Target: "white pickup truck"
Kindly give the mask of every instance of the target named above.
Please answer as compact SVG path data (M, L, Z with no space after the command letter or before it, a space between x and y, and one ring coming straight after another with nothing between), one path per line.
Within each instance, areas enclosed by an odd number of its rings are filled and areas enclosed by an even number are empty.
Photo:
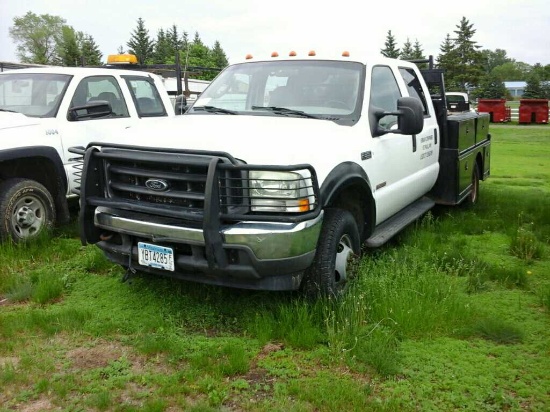
M155 127L130 130L114 143L91 143L86 150L74 149L83 156L80 220L82 243L97 244L109 259L129 269L194 281L250 289L285 290L303 289L307 294L335 295L343 288L350 274L349 260L360 253L361 245L377 248L436 204L454 205L478 200L479 182L490 175L490 140L488 116L469 112L447 115L443 71L432 68L422 71L412 62L376 57L370 59L357 56L319 57L312 54L303 57L291 56L247 60L224 69L183 116ZM175 131L184 129L193 139L178 138ZM132 143L150 136L148 147Z
M101 68L83 68L46 67L6 71L0 74L0 238L18 241L37 235L44 228L67 220L69 216L68 198L74 195L71 190L75 188L74 163L68 149L73 146L86 146L90 141L107 139L116 141L118 134L124 130L140 123L156 123L161 118L175 117L175 112L160 77L147 72Z

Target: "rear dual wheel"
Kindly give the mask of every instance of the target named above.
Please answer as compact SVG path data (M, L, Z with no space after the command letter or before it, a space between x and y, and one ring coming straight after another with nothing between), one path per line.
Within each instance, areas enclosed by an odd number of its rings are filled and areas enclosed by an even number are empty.
M355 263L360 253L360 240L356 221L349 211L341 209L327 209L324 214L323 223L315 257L311 267L306 271L302 287L305 294L310 297L337 296L343 292L350 277L354 274Z

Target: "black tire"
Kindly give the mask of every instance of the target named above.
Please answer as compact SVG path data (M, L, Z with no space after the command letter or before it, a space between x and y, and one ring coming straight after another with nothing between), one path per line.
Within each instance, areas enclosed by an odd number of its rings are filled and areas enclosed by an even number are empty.
M478 202L479 196L480 171L477 162L474 163L474 168L472 172L472 174L471 183L472 187L467 199L467 203L470 205L474 205Z
M4 241L10 238L16 243L38 236L38 234L53 227L55 223L55 205L51 194L43 185L33 180L21 178L13 178L3 181L0 185L0 216L1 220L0 231L0 238Z
M359 233L355 219L349 211L341 209L327 209L324 214L323 223L315 257L311 266L306 272L302 284L303 291L308 297L338 296L344 291L348 280L353 273L353 264L360 255L360 244Z

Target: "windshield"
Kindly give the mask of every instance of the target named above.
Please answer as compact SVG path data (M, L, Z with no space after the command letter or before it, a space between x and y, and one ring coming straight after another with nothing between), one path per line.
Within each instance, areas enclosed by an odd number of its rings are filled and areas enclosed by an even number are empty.
M361 107L362 93L364 81L364 66L356 62L312 60L298 60L296 61L283 61L244 63L231 66L224 70L199 97L189 113L206 113L309 117L336 120L357 120Z
M57 113L68 84L72 76L68 75L37 73L18 73L16 71L0 75L0 111L9 111L18 112L31 117L55 117Z

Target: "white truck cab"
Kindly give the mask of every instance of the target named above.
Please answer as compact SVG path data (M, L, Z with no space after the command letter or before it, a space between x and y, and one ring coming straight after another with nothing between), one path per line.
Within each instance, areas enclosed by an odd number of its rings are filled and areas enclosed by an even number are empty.
M114 143L93 143L85 150L75 151L85 156L82 184L81 231L83 243L97 244L109 259L130 269L195 281L242 288L278 290L302 289L309 294L335 294L343 288L349 275L348 261L360 253L362 243L369 247L378 247L437 203L452 204L477 200L479 180L489 176L490 139L487 116L468 114L447 116L442 72L434 68L422 73L414 63L380 57L341 56L321 57L312 54L302 57L294 56L251 59L229 66L216 77L183 117L159 124L155 129L145 127L128 131ZM132 144L133 140L157 135L154 148ZM193 139L180 139L175 132L183 128ZM442 89L432 97L428 85Z
M113 140L124 130L141 123L156 123L160 119L175 117L175 111L160 78L154 74L137 71L96 68L39 67L6 71L0 74L0 238L20 241L36 235L44 228L53 225L56 219L61 222L68 218L67 198L76 196L72 191L76 186L74 172L75 162L68 149L73 146L86 146L90 141Z

